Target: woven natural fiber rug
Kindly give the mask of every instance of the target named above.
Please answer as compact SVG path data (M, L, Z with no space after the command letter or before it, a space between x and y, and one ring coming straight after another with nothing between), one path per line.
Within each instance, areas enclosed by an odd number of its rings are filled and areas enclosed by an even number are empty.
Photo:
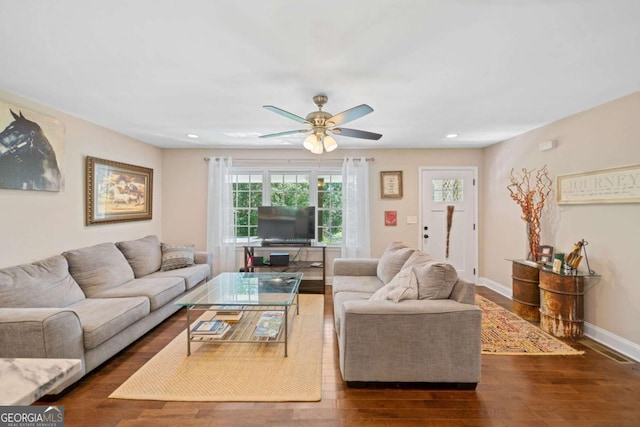
M295 320L288 344L288 357L284 357L284 345L261 343L222 343L210 344L192 343L191 356L187 356L186 330L178 336L111 394L109 398L174 401L317 401L321 400L324 295L299 295L300 313Z
M509 355L579 355L585 352L576 350L532 324L482 296L476 295L476 303L482 310L482 354Z

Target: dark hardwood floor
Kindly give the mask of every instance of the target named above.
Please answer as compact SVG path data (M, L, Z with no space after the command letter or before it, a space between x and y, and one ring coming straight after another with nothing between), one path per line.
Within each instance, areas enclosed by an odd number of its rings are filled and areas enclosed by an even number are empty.
M459 391L436 387L424 388L381 386L353 389L347 388L341 378L337 361L337 345L333 328L330 287L325 297L325 333L323 351L323 387L322 400L318 402L254 403L163 402L108 399L109 394L179 333L183 330L185 318L184 310L179 312L59 396L49 396L36 403L42 405L65 405L65 427L110 426L124 427L145 426L340 426L615 426L640 426L640 363L619 363L577 342L569 343L586 353L580 356L508 356L488 355L482 357L482 379L475 391ZM511 301L483 287L478 287L478 293L510 309Z

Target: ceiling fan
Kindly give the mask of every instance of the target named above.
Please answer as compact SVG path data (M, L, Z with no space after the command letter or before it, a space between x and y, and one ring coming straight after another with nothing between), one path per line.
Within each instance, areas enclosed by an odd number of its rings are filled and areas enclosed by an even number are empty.
M329 152L337 149L337 141L328 133L350 137L374 140L379 140L382 136L381 134L365 131L339 127L343 124L354 120L373 112L372 108L366 104L362 104L334 115L325 111L322 111L322 107L327 103L328 97L324 95L317 95L312 98L314 102L318 107L318 111L314 111L310 113L304 118L271 105L264 105L263 107L268 110L293 120L299 123L306 125L305 129L294 130L264 135L259 138L266 138L277 137L294 134L310 133L303 142L303 146L314 154L321 154L325 151Z

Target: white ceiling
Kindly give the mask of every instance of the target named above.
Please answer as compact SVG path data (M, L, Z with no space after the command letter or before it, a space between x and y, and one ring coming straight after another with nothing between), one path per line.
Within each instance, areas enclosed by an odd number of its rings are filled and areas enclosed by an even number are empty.
M290 0L135 0L88 1L84 0L0 0L0 88L160 147L299 147L303 135L261 140L256 135L298 129L299 124L261 108L268 103L303 117L316 109L311 97L321 92L330 98L325 110L335 114L364 102L375 110L347 127L384 134L379 142L336 136L342 148L449 147L483 147L636 91L640 90L640 1L636 0ZM454 132L461 136L449 141L444 135ZM186 137L187 132L201 135L196 141Z

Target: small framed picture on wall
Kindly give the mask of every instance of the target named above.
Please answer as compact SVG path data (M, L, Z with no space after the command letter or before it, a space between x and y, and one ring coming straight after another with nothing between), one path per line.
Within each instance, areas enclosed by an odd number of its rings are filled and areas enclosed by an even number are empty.
M402 198L403 192L402 171L380 171L381 185L381 198Z
M389 210L391 211L386 211L384 212L385 220L385 226L396 226L397 224L397 211L393 210Z

